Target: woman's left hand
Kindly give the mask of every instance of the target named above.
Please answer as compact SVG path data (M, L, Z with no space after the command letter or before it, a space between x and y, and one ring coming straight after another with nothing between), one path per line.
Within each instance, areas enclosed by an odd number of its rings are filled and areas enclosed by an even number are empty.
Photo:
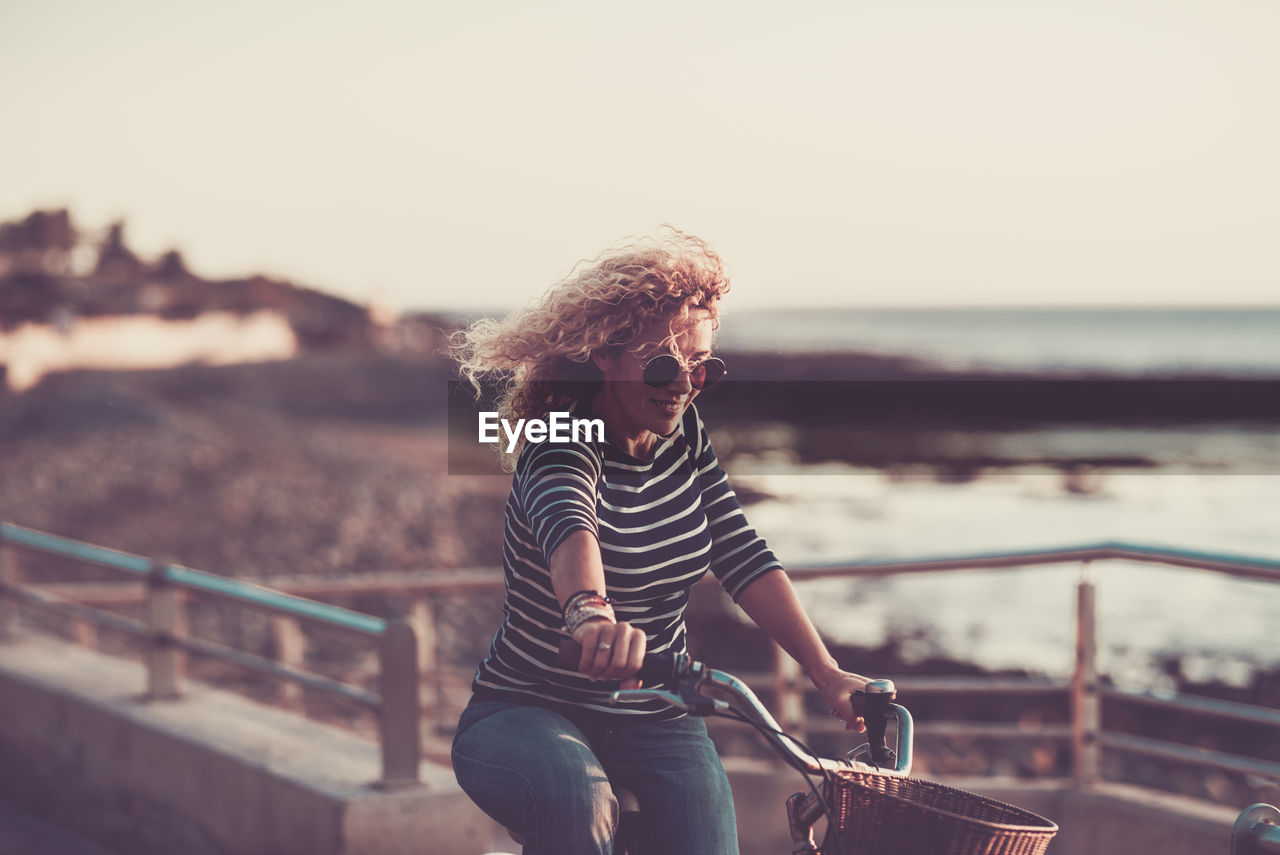
M831 671L815 676L813 682L831 711L831 715L846 722L846 730L865 732L866 726L862 717L858 715L853 705L852 694L856 691L864 691L869 679L860 675L833 668Z

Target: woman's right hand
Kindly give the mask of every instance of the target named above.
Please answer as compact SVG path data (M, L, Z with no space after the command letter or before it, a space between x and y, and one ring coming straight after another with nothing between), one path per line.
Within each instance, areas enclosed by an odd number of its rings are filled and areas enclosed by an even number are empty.
M582 646L582 653L578 668L580 672L594 680L621 680L623 689L640 688L641 681L635 678L643 663L647 640L643 631L632 626L626 621L614 623L604 619L594 619L581 625L572 638Z

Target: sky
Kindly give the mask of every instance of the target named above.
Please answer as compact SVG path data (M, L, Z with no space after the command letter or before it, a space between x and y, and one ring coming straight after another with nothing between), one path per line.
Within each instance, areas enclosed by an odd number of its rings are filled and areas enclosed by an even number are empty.
M734 276L729 307L1280 304L1280 4L1270 0L1139 0L814 2L402 2L113 0L3 0L0 17L0 220L64 205L87 231L124 217L131 245L148 257L177 246L197 273L214 277L264 273L399 310L516 308L620 238L671 224L711 241Z

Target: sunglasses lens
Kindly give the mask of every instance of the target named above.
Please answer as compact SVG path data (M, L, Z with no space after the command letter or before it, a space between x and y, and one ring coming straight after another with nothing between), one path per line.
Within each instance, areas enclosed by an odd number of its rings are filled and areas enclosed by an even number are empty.
M691 375L691 384L695 389L704 390L715 386L723 379L726 373L726 366L722 359L712 357L702 362L694 369Z
M680 373L681 367L679 362L673 355L663 354L653 358L644 366L643 375L643 382L653 388L662 388L673 382Z
M642 377L644 383L653 388L663 388L671 384L679 375L683 369L681 364L675 356L666 354L654 357L645 364ZM723 379L726 373L725 363L720 358L710 358L694 366L690 372L690 384L696 391L713 387Z

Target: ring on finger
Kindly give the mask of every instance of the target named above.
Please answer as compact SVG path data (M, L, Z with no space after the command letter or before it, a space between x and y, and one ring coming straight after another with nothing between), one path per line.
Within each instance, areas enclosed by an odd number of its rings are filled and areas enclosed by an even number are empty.
M597 649L604 651L605 650L609 650L612 648L612 644L608 642L602 641L597 644Z

